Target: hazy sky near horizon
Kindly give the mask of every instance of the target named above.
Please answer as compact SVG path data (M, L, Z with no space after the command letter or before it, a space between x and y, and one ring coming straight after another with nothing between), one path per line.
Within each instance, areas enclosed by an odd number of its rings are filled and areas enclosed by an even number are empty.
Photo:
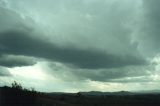
M108 91L131 90L145 90L160 89L160 30L160 12L160 1L158 0L0 0L0 85L10 85L14 80L20 83L27 88L33 87L37 90L50 92L54 91L57 92L66 92L89 91L95 90L98 91Z

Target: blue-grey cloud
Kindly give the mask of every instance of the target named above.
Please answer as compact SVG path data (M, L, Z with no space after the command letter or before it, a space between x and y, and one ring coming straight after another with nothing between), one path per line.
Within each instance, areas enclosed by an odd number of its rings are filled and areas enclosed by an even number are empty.
M23 19L17 14L9 10L5 10L4 7L1 11L2 18L1 21L3 21L6 26L5 30L0 31L0 48L1 54L22 55L37 57L48 59L52 61L56 61L61 62L65 64L70 64L77 67L82 68L94 69L99 68L106 68L121 67L131 65L142 65L146 64L146 60L137 52L135 52L135 55L131 53L127 54L110 53L110 51L106 51L94 49L95 48L88 49L84 49L69 45L70 46L59 46L55 43L54 42L52 43L45 40L47 39L39 38L39 36L43 36L38 33L32 33L34 32L33 25L32 27L28 27L24 19ZM10 22L9 23L5 17L11 18ZM17 27L9 27L11 23L11 26L18 25ZM132 45L128 43L131 47L135 47L134 45L132 46ZM113 46L109 47L112 48L112 47ZM96 46L96 41L95 44Z
M62 0L57 1L55 0L45 0L47 1L37 0L32 1L30 0L24 1L20 0L16 0L17 2L9 1L4 9L3 5L0 9L0 17L1 15L0 24L0 48L0 65L10 67L34 65L35 61L30 60L30 57L36 58L38 63L38 58L48 62L57 62L67 67L64 68L56 67L54 63L50 65L49 73L65 80L66 79L88 80L111 82L129 82L133 81L136 82L144 81L146 77L155 72L154 69L148 69L148 60L152 60L149 55L155 56L155 54L159 53L159 24L158 20L159 16L156 12L159 10L158 6L152 6L160 3L154 0L153 1L139 0L113 0L115 1L107 0L83 0L79 1L67 0L68 1ZM27 58L19 58L19 56L23 56ZM43 70L47 72L47 69ZM69 78L66 78L67 74Z
M62 64L58 63L49 63L48 68L49 69L45 68L47 69L49 74L53 74L56 77L62 79L71 81L80 80L88 80L104 82L135 82L139 80L137 79L145 78L149 77L151 74L152 73L150 72L155 73L154 69L154 65L146 66L148 65L140 66L132 66L118 67L107 69L108 68L102 69L84 69L70 68ZM142 81L147 80L149 79L145 79ZM140 79L139 82L141 82ZM128 81L127 79L128 77ZM132 79L133 77L133 81ZM60 76L62 77L59 77Z
M1 66L10 67L17 67L26 66L30 66L36 64L36 62L33 58L22 56L8 55L3 55L1 56L0 57L0 64Z
M138 41L139 45L139 49L144 55L148 55L147 56L152 58L153 57L158 54L159 54L160 50L159 46L160 44L159 40L160 38L159 33L160 35L160 29L159 31L160 24L159 20L160 16L159 13L160 7L159 9L160 1L156 0L143 0L142 9L140 11L142 12L140 12L141 14L138 19L137 19L139 23L136 27L137 30L138 28L138 30L135 35L136 35L137 39L136 40Z
M5 68L0 66L0 77L12 76L11 75L11 73Z
M7 31L9 32L4 32L0 33L0 43L1 47L0 49L1 53L6 54L24 55L29 56L45 58L53 61L57 61L68 64L72 64L78 67L83 68L105 68L120 67L128 65L142 65L146 63L145 59L144 61L143 59L128 55L124 56L118 56L110 54L105 53L105 52L93 50L82 50L77 48L71 47L66 47L62 48L55 45L31 36L29 32L25 33L26 32L12 31Z

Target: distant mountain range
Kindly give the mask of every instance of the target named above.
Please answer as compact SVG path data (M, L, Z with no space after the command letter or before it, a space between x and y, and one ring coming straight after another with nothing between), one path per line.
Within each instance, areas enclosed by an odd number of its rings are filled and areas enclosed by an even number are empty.
M95 91L92 91L88 92L78 92L84 95L130 95L134 94L134 93L126 91L112 92L105 92Z
M122 91L112 92L108 92L94 91L85 92L71 93L56 92L49 93L47 94L53 95L51 94L58 95L66 94L69 95L74 95L78 94L85 95L94 96L109 95L133 95L148 94L160 94L160 90L145 90L143 91L131 91L133 92L129 91Z
M146 93L149 94L147 93L152 94L160 94L160 90L144 90L142 91L138 91L135 93Z

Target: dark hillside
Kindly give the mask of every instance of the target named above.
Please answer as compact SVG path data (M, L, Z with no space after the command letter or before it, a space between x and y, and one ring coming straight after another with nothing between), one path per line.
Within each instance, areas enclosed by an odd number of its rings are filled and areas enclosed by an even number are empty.
M38 94L34 92L22 90L14 88L7 87L4 87L0 88L0 106L11 106L11 104L14 105L21 106L23 103L23 106L35 106L36 101Z
M40 93L35 91L31 91L23 89L20 89L8 87L1 87L0 90L0 106L136 106L160 106L160 95L158 94L132 94L124 92L119 92L108 94L109 93L98 94L98 92L80 93L71 94L67 93L50 93L52 94L44 93ZM94 93L94 95L89 94L91 93Z

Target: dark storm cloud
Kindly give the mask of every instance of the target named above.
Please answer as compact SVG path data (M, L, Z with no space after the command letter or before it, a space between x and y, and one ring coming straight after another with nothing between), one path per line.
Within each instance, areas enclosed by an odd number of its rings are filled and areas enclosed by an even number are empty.
M118 67L107 69L70 69L69 67L59 64L53 63L49 63L49 67L48 71L49 73L54 75L55 77L59 78L60 75L62 79L63 79L72 81L73 79L76 80L88 80L104 82L127 82L127 77L130 83L132 81L134 80L136 82L135 80L137 79L144 78L144 76L150 76L150 71L151 69L153 74L154 72L154 66L128 66L122 67L116 68ZM133 80L131 79L133 78Z
M0 0L0 66L4 67L8 67L9 71L5 68L0 68L0 76L9 76L11 71L14 77L21 80L25 83L29 83L30 77L22 78L21 76L29 76L25 74L28 68L33 74L37 74L38 79L36 81L41 81L41 77L46 76L45 82L51 85L50 81L53 77L53 85L58 83L59 81L67 83L60 89L67 89L66 85L75 88L75 84L79 88L83 88L80 82L87 82L85 86L90 86L96 88L96 82L103 90L103 85L110 84L112 85L105 86L112 88L115 83L115 89L123 89L123 86L116 85L116 83L124 85L130 83L134 85L125 86L134 90L138 84L159 81L159 72L157 71L159 67L159 56L155 56L160 52L159 44L160 34L159 27L160 27L159 20L160 19L159 10L160 0L33 0ZM158 62L153 63L155 58ZM25 66L29 66L31 65L35 65L30 67L22 67ZM43 80L38 86L43 84ZM42 89L46 89L46 85L45 87Z
M5 68L0 66L0 77L7 76L11 76L11 73Z
M128 77L132 78L133 76L133 78L139 76L147 75L147 74L146 70L142 70L142 68L136 68L136 70L134 69L135 67L133 68L129 67L131 68L126 67L128 68L124 67L126 68L120 68L118 69L114 68L116 69L111 69L99 70L99 71L92 74L91 71L81 72L81 74L79 73L80 74L75 73L78 75L83 75L81 76L85 77L85 79L89 78L91 80L95 81L99 81L112 82L113 79L119 79ZM137 71L137 69L139 69L142 71ZM118 80L117 81L118 83Z
M145 60L137 58L138 57L128 56L117 56L110 54L108 54L104 52L92 50L82 50L72 47L66 47L62 48L55 45L46 41L39 39L35 37L31 36L29 32L11 31L7 31L9 32L4 32L0 33L0 43L1 47L0 49L1 53L6 54L24 55L31 56L39 57L49 59L55 61L59 61L59 62L72 64L78 67L83 68L105 68L120 67L128 65L138 65L145 64Z
M19 15L21 14L16 13L16 12L9 9L4 8L0 6L0 32L8 30L16 29L20 29L18 30L25 28L30 28L28 27L31 22L34 23L30 20L29 22L29 19L24 19Z
M77 47L67 46L62 47L58 46L55 44L50 42L45 39L43 39L39 33L35 33L34 30L34 25L27 24L33 22L25 19L24 19L18 14L10 10L4 9L4 8L0 10L0 14L2 17L0 20L0 22L3 22L3 25L0 25L2 28L0 31L0 53L4 55L7 54L12 55L23 55L37 57L48 59L52 61L56 61L61 62L66 64L70 64L77 67L82 68L86 68L91 69L121 67L131 65L144 65L146 62L140 54L136 53L134 56L131 52L131 54L117 54L95 49L81 49ZM33 64L33 62L23 61L19 62L16 60L13 61L16 63L11 64L6 60L2 60L1 63L7 66L13 65L14 66L19 64L20 65L24 64L25 65ZM130 46L133 47L135 46Z
M0 57L0 64L1 66L10 67L15 67L20 66L18 67L23 66L28 66L36 64L36 62L31 58L23 56L8 55L3 55L1 56Z
M149 43L152 45L153 45L154 52L155 51L156 51L160 52L160 47L159 49L160 41L159 43L160 37L160 29L159 31L160 25L160 16L159 11L160 13L160 6L159 8L160 2L159 0L145 0L144 3L144 4L146 11L146 19L148 22L148 26L145 27L147 27L146 31L148 39L150 39L152 43L153 44Z
M141 18L140 16L141 24L137 24L140 26L138 26L139 30L137 33L137 39L139 42L140 50L145 54L147 54L147 56L151 56L153 57L158 53L160 52L160 47L159 49L160 41L159 43L160 37L160 32L159 27L160 29L160 23L159 18L160 20L160 13L159 15L160 9L160 1L158 0L143 0L143 7L142 14L143 14Z

